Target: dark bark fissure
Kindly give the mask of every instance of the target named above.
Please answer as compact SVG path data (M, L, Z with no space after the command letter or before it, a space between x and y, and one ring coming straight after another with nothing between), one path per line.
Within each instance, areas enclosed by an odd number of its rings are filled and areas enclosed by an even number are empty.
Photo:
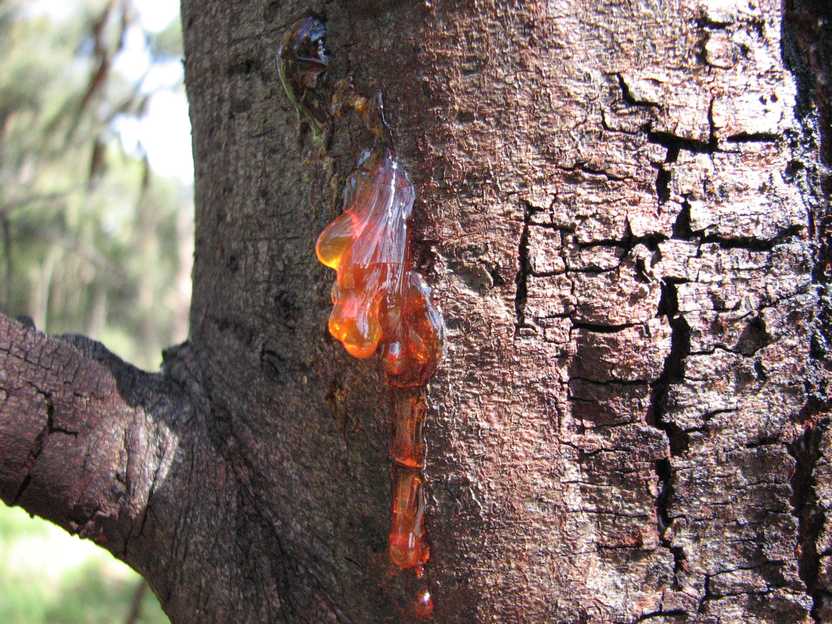
M666 619L669 618L681 618L683 621L688 619L689 614L687 611L680 609L674 609L670 610L665 610L648 613L641 615L635 622L641 622L653 619L660 618Z
M679 240L692 240L694 236L691 226L690 204L687 199L684 198L681 209L673 225L672 232L672 238Z
M147 502L142 513L138 528L135 534L131 531L125 540L122 556L126 558L131 541L135 537L141 537L144 535L147 522L151 514L153 498L159 484L159 480L162 467L162 463L165 455L169 450L163 446L156 450L155 458L158 463L154 471L148 490ZM128 432L125 432L124 450L129 454L132 447L132 443L128 438ZM128 475L126 485L129 494L132 487L136 486L131 483ZM127 473L129 476L129 469Z
M775 134L769 133L739 133L737 134L726 137L726 142L731 143L766 143L779 141L781 137Z
M660 543L672 551L677 575L684 563L685 554L681 548L673 547L664 534L672 522L669 509L673 494L672 457L685 452L688 446L688 433L663 420L669 384L682 382L684 378L684 359L690 352L690 329L682 316L678 316L676 285L683 281L666 279L662 282L662 290L658 314L667 318L671 326L671 350L659 379L651 388L650 423L666 433L670 446L670 457L656 461L656 470L661 486L656 502L656 511ZM771 239L739 238L726 238L714 235L698 235L691 230L690 204L685 200L673 228L673 238L684 240L697 240L698 244L715 243L724 249L744 249L749 251L770 252L777 246L798 236L802 228L798 226L788 228ZM676 136L669 133L647 130L647 141L664 146L667 150L665 163L671 164L677 161L681 150L704 154L713 154L720 151L713 123L713 99L707 112L710 128L709 140L705 142ZM768 343L768 337L759 317L754 317L738 341L738 351L745 355L752 355ZM659 164L655 184L656 195L660 206L670 199L671 171ZM782 138L770 133L739 133L725 138L728 144L777 142ZM639 101L633 97L625 81L619 75L619 85L624 101L631 105L645 106L649 103ZM704 596L700 603L699 612L704 613L704 602L713 597L709 589L710 578L707 574L705 578ZM765 381L766 373L761 362L755 359L754 368L759 381ZM806 565L801 563L801 577L812 577ZM802 558L812 560L812 556L804 553ZM812 585L807 581L807 586L813 594ZM805 532L801 522L801 535Z
M45 439L49 434L58 433L68 435L74 437L78 437L78 432L57 426L55 423L55 406L51 393L37 387L31 383L29 384L35 392L43 398L46 408L47 421L45 425L43 443Z
M528 291L528 277L532 273L529 255L529 232L531 217L531 213L529 207L524 204L523 211L523 226L518 245L518 270L515 280L516 285L514 306L515 305L516 324L515 334L519 333L521 329L527 326L526 319L526 306Z
M666 168L659 166L655 184L656 192L660 204L665 204L670 198L670 188L671 174Z
M673 521L670 512L674 492L672 458L685 452L689 444L689 434L664 419L669 388L671 384L684 382L685 358L690 352L690 328L683 316L678 314L677 280L667 278L662 280L657 315L666 318L671 328L671 346L658 379L650 385L650 404L648 410L647 423L664 432L667 438L670 456L655 461L655 470L660 484L655 503L657 530L660 544L672 553L674 564L674 589L680 589L679 574L685 570L686 555L683 548L673 545L668 533ZM709 108L710 137L707 143L677 136L669 133L646 130L646 141L666 147L665 164L658 166L655 183L655 192L659 205L665 205L671 198L671 171L665 166L675 164L682 150L698 153L713 154L717 149L717 141L713 131L712 111L713 100ZM689 241L693 236L690 224L690 205L685 202L673 226L672 237ZM624 101L632 105L650 105L638 101L633 97L623 77L619 75L618 80ZM639 621L655 617L688 616L685 610L667 611L660 611L642 616ZM647 248L656 250L658 241L651 240Z
M76 437L78 433L54 426L55 406L50 392L44 390L29 382L28 384L35 393L42 398L46 409L46 423L33 442L24 468L26 473L10 505L17 505L25 493L32 480L32 471L43 451L49 436L54 433L64 434Z
M713 133L709 142L705 142L679 136L666 132L652 131L648 131L646 135L648 142L661 145L668 150L665 162L670 163L675 162L681 150L704 154L712 154L718 151L718 145Z
M660 205L666 204L671 196L670 190L671 172L665 166L659 165L656 178L655 187L657 197ZM664 163L668 165L676 162L682 146L678 141L672 140L666 140L666 137L660 137L657 135L648 133L648 141L663 145L666 149L666 154ZM626 86L622 81L622 91ZM626 99L626 90L624 94Z
M674 522L670 511L674 492L672 458L687 452L691 433L708 431L708 421L719 413L733 410L720 410L704 416L705 425L691 430L683 430L663 419L667 407L668 389L673 383L683 383L685 374L685 358L692 354L690 328L678 309L677 286L687 280L664 278L662 284L658 315L666 318L671 327L671 348L660 377L651 387L651 401L648 422L665 433L669 442L670 456L656 461L656 472L661 486L656 501L657 530L661 544L673 554L676 588L680 587L678 574L686 569L686 555L683 548L672 545L666 531ZM798 237L802 229L798 226L788 228L771 239L743 238L727 238L693 232L691 228L689 203L685 200L673 227L672 238L682 240L694 240L699 246L713 242L723 249L742 249L754 252L771 252L775 247ZM659 133L648 133L648 140L666 146L668 151L665 162L674 163L682 149L698 153L714 153L718 150L711 120L711 138L708 144ZM762 317L756 316L750 320L738 341L735 352L750 357L770 342ZM801 575L816 604L818 591L813 589L812 581L817 575L817 554L813 548L817 533L810 537L804 529L805 520L801 520L800 532L808 546L808 551L801 554ZM660 204L668 201L671 173L660 166L656 181L656 193ZM707 601L725 597L713 593L710 588L711 575L704 576L704 593L699 602L698 613L705 614ZM760 360L754 360L754 368L758 381L766 382L766 372ZM766 141L778 138L766 136L734 137L734 142ZM795 509L803 509L808 503L801 497L795 504ZM689 615L686 611L678 611L684 618ZM802 517L807 513L795 511ZM806 469L811 474L811 467Z
M821 456L820 445L821 437L828 428L828 421L815 426L808 426L804 433L787 447L795 462L795 469L791 480L793 513L798 522L798 553L799 573L813 601L812 616L817 623L822 621L819 611L820 601L832 599L832 593L823 589L819 583L820 556L818 552L817 542L826 518L823 509L818 503L815 487L815 468Z
M795 471L791 482L793 511L799 526L798 558L800 575L813 602L811 616L819 623L828 617L832 594L828 585L820 580L820 557L828 553L818 553L818 540L829 519L818 499L816 469L822 458L821 440L829 430L831 366L829 358L832 341L832 297L829 292L832 275L832 216L829 199L832 188L832 176L829 168L832 163L832 70L832 28L828 8L810 0L787 0L784 7L782 56L797 85L796 115L802 131L791 138L791 148L795 155L786 172L789 180L801 188L808 208L809 232L817 242L811 281L819 296L819 305L810 337L809 355L813 366L806 381L807 401L798 418L805 428L802 434L787 447L795 462Z
M670 550L674 558L674 570L677 575L682 570L686 556L682 548L672 546L666 532L671 525L670 507L673 495L672 457L684 453L689 443L688 434L664 419L669 386L684 381L685 359L690 352L690 328L682 315L678 315L676 288L672 282L666 281L662 286L662 295L659 305L659 314L666 317L671 327L671 347L658 380L651 385L651 399L648 415L648 423L663 431L667 437L671 456L656 461L656 470L660 483L660 489L656 501L657 529L661 544Z
M678 307L677 287L688 280L678 278L663 278L657 315L667 319L671 331L670 350L658 379L651 384L651 399L647 422L664 433L669 443L669 456L656 461L655 470L660 484L655 503L657 528L660 544L673 554L675 578L674 589L681 589L680 573L687 571L687 557L683 548L672 544L672 510L674 486L673 458L685 455L688 450L691 433L708 431L710 420L722 413L729 413L731 409L717 410L703 416L704 425L693 429L684 430L664 419L670 386L685 382L685 359L691 354L691 329ZM691 224L691 206L686 198L682 198L681 209L673 225L671 238L694 242L699 248L708 243L725 250L741 249L751 252L772 252L780 245L800 240L803 226L789 226L770 238L734 237L693 231ZM677 162L682 151L711 155L723 151L719 146L713 118L714 102L712 98L708 111L710 134L707 141L684 138L665 132L645 130L647 141L667 148L663 165L658 165L655 183L655 194L660 206L671 199L672 170L670 166ZM769 344L771 339L760 314L765 305L755 311L738 339L736 349L725 349L750 357ZM641 243L653 251L657 251L660 243L668 238L664 236L633 238L628 227L625 237L619 241L594 241L582 248L611 244L623 246L626 254ZM722 139L731 144L781 142L782 137L766 133L741 133ZM703 592L698 611L704 613L707 600L722 598L733 594L715 595L710 588L710 576L705 574ZM762 360L754 359L753 368L758 382L763 383L768 379ZM645 105L635 100L623 80L619 79L624 101L632 105ZM605 333L617 331L617 327L585 324L584 329ZM647 614L641 618L670 616L671 612L659 611ZM686 610L679 610L671 613L684 617L690 615ZM740 592L765 595L774 589L758 592Z
M558 165L557 168L561 171L572 173L579 172L587 174L590 176L599 176L609 181L615 181L619 182L627 180L632 180L632 178L615 174L600 168L595 167L585 162L578 162L569 166Z
M637 99L632 93L623 75L619 73L615 75L622 93L622 97L625 103L631 106L638 106L658 108L661 107L654 102Z
M792 148L796 155L786 173L793 182L801 186L810 208L808 212L810 230L818 244L812 280L820 290L820 306L812 341L811 354L819 364L826 362L827 378L829 373L828 358L832 341L832 296L830 292L830 279L832 275L832 212L829 201L832 190L832 74L832 25L827 8L811 0L788 0L784 5L783 38L782 54L787 67L795 78L798 94L796 113L803 130L802 135L792 137ZM829 394L825 383L813 389L812 394L828 408ZM799 158L816 154L820 156L820 162L826 167L819 167L809 158Z
M704 592L699 602L698 609L698 614L704 614L706 609L706 603L715 597L711 589L711 581L712 575L706 573L704 579Z

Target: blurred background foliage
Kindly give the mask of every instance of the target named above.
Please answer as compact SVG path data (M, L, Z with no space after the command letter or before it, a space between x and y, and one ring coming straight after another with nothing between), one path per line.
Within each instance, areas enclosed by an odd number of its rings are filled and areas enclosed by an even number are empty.
M178 24L159 33L141 33L151 62L142 75L125 75L118 67L129 67L135 74L135 63L121 63L134 28L140 28L133 0L76 0L74 10L59 17L31 10L32 0L0 0L0 134L0 285L0 310L12 315L27 315L46 333L82 333L103 341L108 347L140 367L156 368L162 348L186 336L192 247L191 188L183 182L153 171L140 143L128 142L122 129L145 114L155 90L147 88L152 68L173 58L178 62L181 54ZM181 89L181 78L177 85L161 87Z
M44 520L31 518L19 508L3 508L0 514L0 622L7 624L139 624L159 624L168 622L155 597L135 572L89 542L70 536L61 529Z
M176 18L164 27L148 28L143 19L146 7L163 0L0 0L0 215L0 311L13 317L29 316L40 330L51 334L82 333L101 341L117 354L143 368L157 369L162 348L186 339L193 246L192 183L158 169L145 147L140 129L161 93L183 100L180 26ZM167 622L154 597L135 573L103 551L21 511L0 506L0 623L9 624L126 622Z

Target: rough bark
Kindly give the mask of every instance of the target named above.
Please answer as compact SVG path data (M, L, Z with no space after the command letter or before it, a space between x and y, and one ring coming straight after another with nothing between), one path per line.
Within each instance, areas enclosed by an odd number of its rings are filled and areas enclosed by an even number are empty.
M810 44L818 15L806 4L706 2L620 4L616 2L332 3L184 1L187 82L194 132L197 219L190 343L167 353L162 375L143 374L80 341L82 352L9 322L3 323L0 493L4 498L96 538L144 573L175 622L401 622L410 589L386 564L388 397L373 366L350 360L325 334L330 274L313 260L314 237L337 212L340 186L369 137L352 119L334 122L325 148L316 147L275 79L274 50L284 29L307 8L326 14L334 78L352 77L362 93L382 88L397 145L418 187L416 234L419 264L448 320L447 357L429 388L430 577L438 622L794 622L830 619L832 576L829 404L828 204L819 116L829 115L828 81L811 82L825 53Z

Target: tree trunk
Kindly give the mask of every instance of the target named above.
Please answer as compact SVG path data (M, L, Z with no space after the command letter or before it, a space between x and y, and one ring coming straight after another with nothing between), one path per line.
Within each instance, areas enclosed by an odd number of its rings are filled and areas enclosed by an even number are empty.
M314 261L314 237L340 211L339 192L369 136L355 119L334 119L320 148L281 90L274 64L283 31L307 8L326 13L331 81L350 77L363 94L382 90L396 146L418 188L414 225L417 262L447 320L446 356L428 388L429 582L436 603L435 622L792 622L832 620L832 467L832 433L829 429L829 216L824 163L829 150L829 25L806 3L742 2L407 2L327 3L184 0L183 22L196 169L196 241L190 342L166 352L162 375L141 374L82 338L68 345L8 321L0 325L0 495L98 541L143 573L174 622L407 622L411 587L387 562L389 395L375 366L349 358L325 332L332 274Z

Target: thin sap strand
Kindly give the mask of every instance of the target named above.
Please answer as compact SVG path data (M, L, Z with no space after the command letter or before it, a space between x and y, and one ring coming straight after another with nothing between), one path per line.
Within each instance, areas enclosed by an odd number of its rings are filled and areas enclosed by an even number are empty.
M425 466L425 460L426 448L423 430L426 412L426 407L420 392L407 392L403 391L398 393L394 399L393 414L391 426L392 431L390 449L390 456L392 461L399 466L416 470L423 470Z
M424 513L425 509L424 476L425 458L424 423L426 408L422 391L398 391L393 398L394 406L391 427L392 431L390 449L390 455L393 462L392 479L391 525L388 542L390 560L401 569L414 569L420 577L424 566L429 560L430 552L426 537Z
M424 513L425 509L424 476L422 472L398 466L393 466L393 494L391 508L391 523L388 542L388 551L391 562L401 569L413 569L420 577L423 572L423 567L431 557L426 538Z

